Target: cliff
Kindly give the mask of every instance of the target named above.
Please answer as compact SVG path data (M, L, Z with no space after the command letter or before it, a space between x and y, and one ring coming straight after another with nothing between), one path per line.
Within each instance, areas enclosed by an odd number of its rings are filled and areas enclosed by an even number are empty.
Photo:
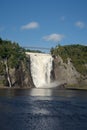
M61 85L65 85L67 87L74 88L72 87L79 88L85 88L83 87L87 88L86 85L87 87L87 78L86 74L85 76L78 72L74 66L71 59L69 58L67 58L67 63L64 63L62 58L61 58L59 55L55 57L53 62L54 74L55 80L59 82Z
M34 85L32 81L30 70L30 61L29 56L27 59L25 52L25 50L16 43L15 42L13 43L10 41L0 39L0 87L6 86L9 87L34 87Z
M26 64L23 62L21 62L19 66L16 68L9 68L9 72L11 80L12 87L25 88L30 88L34 87L34 86L31 75L30 68L30 61L29 56L26 60ZM4 75L0 75L0 87L7 87L5 86L9 87L8 81L7 80L5 76Z
M51 48L51 54L53 55L54 59L54 67L55 79L72 87L72 86L81 87L82 87L83 89L84 85L87 90L87 46L82 45L78 44L72 44L70 45L65 45L63 46L59 45L54 48Z

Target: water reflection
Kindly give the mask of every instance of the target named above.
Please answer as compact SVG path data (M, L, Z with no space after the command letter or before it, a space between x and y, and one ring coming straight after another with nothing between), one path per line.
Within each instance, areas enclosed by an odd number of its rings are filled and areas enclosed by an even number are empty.
M0 89L0 130L87 130L87 92L85 91L69 90L49 89L4 89Z
M41 96L48 97L46 96L54 97L58 96L56 97L65 97L70 98L74 97L87 98L87 91L83 90L85 91L79 90L73 90L59 89L54 88L56 89L44 89L40 88L42 89L38 88L34 88L32 89L0 89L0 96Z
M30 95L33 96L52 96L52 90L50 89L33 89L30 91Z

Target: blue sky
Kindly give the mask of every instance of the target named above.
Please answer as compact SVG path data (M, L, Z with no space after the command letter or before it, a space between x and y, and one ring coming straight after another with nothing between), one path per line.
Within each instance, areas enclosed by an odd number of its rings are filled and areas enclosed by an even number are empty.
M67 44L73 44L77 43L87 45L87 0L0 0L0 37L3 39L5 39L17 42L22 46L34 46L39 47L37 46L44 47L48 47L46 48L54 47L58 44L64 45Z

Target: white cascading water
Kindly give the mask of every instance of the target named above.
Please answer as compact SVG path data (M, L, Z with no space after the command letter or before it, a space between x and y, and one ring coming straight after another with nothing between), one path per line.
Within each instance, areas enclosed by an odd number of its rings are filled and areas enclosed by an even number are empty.
M30 55L31 69L31 73L34 84L36 88L46 88L51 82L50 76L51 78L52 63L53 59L51 55L49 54L35 53L30 53L28 52L25 54Z

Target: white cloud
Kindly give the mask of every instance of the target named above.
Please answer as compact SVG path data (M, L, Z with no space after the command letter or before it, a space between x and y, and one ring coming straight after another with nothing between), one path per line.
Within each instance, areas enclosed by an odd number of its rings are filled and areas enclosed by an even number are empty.
M75 23L75 27L76 26L82 29L83 28L85 27L85 23L80 21L78 21Z
M39 27L39 24L36 22L31 22L27 24L22 26L21 29L23 30L34 29Z
M64 35L58 34L53 34L45 36L42 38L46 41L51 41L56 42L61 41L64 37Z

